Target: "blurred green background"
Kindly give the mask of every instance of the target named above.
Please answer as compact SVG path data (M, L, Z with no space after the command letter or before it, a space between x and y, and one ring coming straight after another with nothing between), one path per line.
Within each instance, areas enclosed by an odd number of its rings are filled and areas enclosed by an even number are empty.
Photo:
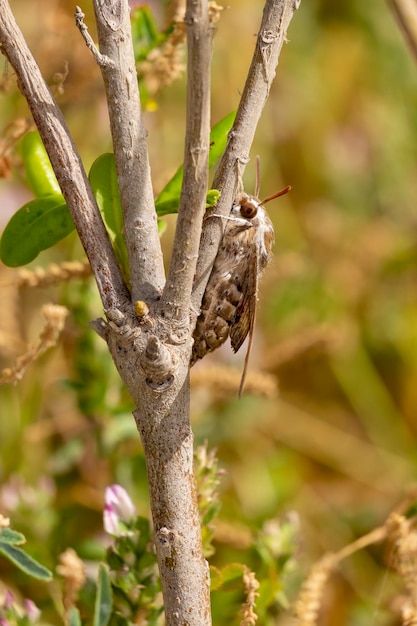
M417 478L417 268L415 199L417 195L417 68L387 3L374 0L303 0L290 26L269 100L260 123L245 176L246 191L254 192L255 154L261 156L261 194L262 198L291 183L294 191L267 206L276 230L275 259L263 277L251 369L265 372L262 380L275 381L280 392L248 393L238 402L234 390L220 387L224 367L241 368L244 355L233 356L228 345L196 366L192 416L196 442L216 447L220 465L225 470L219 489L222 504L211 561L218 568L233 560L249 564L267 584L277 574L256 546L274 520L293 520L297 545L290 565L274 587L274 599L263 610L259 625L296 624L285 598L291 604L311 565L327 551L336 550L383 523L390 512L405 500ZM40 305L50 301L66 305L71 311L60 345L29 367L20 385L0 387L0 510L28 539L28 552L53 569L59 553L69 546L90 560L101 533L104 486L118 481L130 492L141 514L149 514L144 462L128 396L123 390L105 346L87 324L103 313L92 279L41 289L18 288L17 271L1 267L0 367L8 366L37 338L42 327ZM12 0L11 6L48 83L53 86L87 168L100 153L111 150L107 114L100 73L73 23L74 4L66 0ZM390 569L387 545L379 545L348 558L328 583L318 623L329 625L398 625L402 583ZM212 104L213 124L237 106L254 47L263 5L255 0L229 0L218 24L213 53ZM159 192L182 161L185 120L185 82L182 78L156 95L157 109L145 113L155 193ZM9 150L17 119L30 117L16 88L12 69L5 67L0 98L1 143L0 226L31 196L24 184L18 151ZM33 583L0 559L0 580L44 608L48 623L61 623L54 612L57 589ZM238 624L237 611L243 594L225 593L212 601L215 624ZM43 253L30 267L82 258L81 248L73 234L54 249ZM162 242L169 261L175 218L170 217ZM166 24L171 7L154 4L161 25ZM94 37L94 23L91 5L85 2L86 22ZM66 64L69 72L62 89L58 88Z

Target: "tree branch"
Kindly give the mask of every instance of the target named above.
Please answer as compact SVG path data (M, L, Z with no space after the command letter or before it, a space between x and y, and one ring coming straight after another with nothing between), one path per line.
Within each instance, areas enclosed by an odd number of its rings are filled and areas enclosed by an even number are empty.
M16 23L6 0L0 0L0 36L1 50L15 70L20 90L26 99L50 160L83 246L88 257L98 286L104 309L121 308L128 297L128 292L115 258L112 247L79 155L70 135L62 114L52 95L44 81L39 69Z
M209 21L207 0L188 0L186 12L188 59L187 105L186 118L187 122L184 158L184 175L172 256L167 282L161 300L161 311L164 310L164 317L175 318L179 321L189 318L190 308L190 297L196 268L202 221L204 213L208 181L208 162L210 123L210 79L211 57L211 30Z
M201 534L195 480L193 470L193 438L189 418L189 383L188 376L175 396L169 392L167 398L160 397L155 411L155 396L153 406L147 405L134 413L145 451L153 521L155 532L155 544L163 592L166 622L167 626L186 624L190 626L210 626L210 579L208 565L202 553ZM163 411L167 400L169 400L169 410Z
M249 153L260 116L267 100L272 82L275 76L278 60L283 44L286 40L286 33L294 13L299 8L301 0L267 0L265 7L254 54L233 127L230 132L227 146L217 170L212 187L219 190L221 194L216 210L216 214L229 215L237 191L242 187L242 175L249 158ZM197 269L197 278L192 297L193 308L199 307L219 245L222 233L222 226L217 219L204 220Z
M99 63L105 85L113 143L124 221L124 230L129 260L131 286L133 302L140 300L150 303L158 299L165 282L165 278L162 253L159 239L146 140L146 133L143 123L132 41L128 0L94 0L94 5L100 50L107 62Z

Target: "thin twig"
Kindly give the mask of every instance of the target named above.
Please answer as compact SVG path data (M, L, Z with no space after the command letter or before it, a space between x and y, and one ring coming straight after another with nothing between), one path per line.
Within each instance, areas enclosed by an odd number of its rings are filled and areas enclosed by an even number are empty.
M403 35L410 47L414 57L417 61L417 3L413 0L387 0L392 9L396 17Z
M85 15L79 6L76 6L76 10L74 15L77 28L79 29L87 47L93 55L97 63L100 67L105 66L114 67L114 64L112 60L99 52L90 34L89 34L87 25L84 22Z
M346 546L336 553L327 553L318 561L313 566L307 578L302 585L298 598L294 606L295 614L298 619L298 626L316 626L318 622L318 618L319 614L330 575L334 572L340 562L358 551L386 539L388 530L388 522L384 526L376 528L366 535Z
M0 371L0 385L7 383L17 383L22 379L28 366L36 360L43 353L56 345L63 330L66 318L69 312L65 307L52 304L45 304L41 310L46 322L44 327L40 335L38 343L28 348L28 350L17 358L15 366L11 368L7 368Z
M204 213L208 180L208 161L210 122L210 75L211 53L211 36L208 12L208 4L206 0L188 0L185 21L187 25L188 69L187 96L187 122L184 159L184 173L179 211L173 249L174 251L170 266L168 279L161 300L161 306L165 308L164 316L181 321L189 317L191 291L196 268L202 221Z
M91 264L105 310L123 306L128 294L107 233L79 155L70 135L61 112L43 79L39 69L16 23L6 0L0 0L0 36L1 50L15 70L20 90L27 101L52 165L82 243Z
M140 300L150 303L158 299L165 282L163 261L158 232L146 139L147 134L143 124L133 48L128 0L94 0L94 6L100 50L113 63L100 66L105 86L124 221L124 230L129 260L132 301Z
M63 262L59 264L54 263L47 266L46 268L39 266L29 270L25 268L20 269L14 279L16 285L20 288L24 287L31 288L36 288L43 287L55 284L59 282L69 281L75 279L80 279L84 280L91 276L91 266L86 258L82 261L73 261Z
M229 140L224 154L220 163L212 186L222 193L216 209L216 214L228 215L238 188L242 185L242 177L245 166L249 159L249 153L260 116L265 105L276 70L278 60L283 44L286 40L286 32L295 11L299 8L301 0L267 0L265 7L254 54L233 127L229 134ZM197 270L197 280L194 287L192 303L195 308L199 307L219 245L222 232L221 220L204 220Z

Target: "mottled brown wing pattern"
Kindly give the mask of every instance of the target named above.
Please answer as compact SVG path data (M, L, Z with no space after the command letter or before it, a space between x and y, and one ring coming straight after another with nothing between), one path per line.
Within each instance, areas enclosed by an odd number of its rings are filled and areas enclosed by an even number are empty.
M230 337L232 349L236 353L240 348L244 342L248 334L253 329L255 320L258 285L258 256L256 246L252 245L247 258L245 271L242 274L243 276L241 288L241 296L238 304L236 308L233 322L230 328Z
M236 309L242 297L239 262L236 262L236 241L224 236L209 279L203 299L201 308L194 333L194 341L191 364L202 358L209 352L214 350L224 343L229 335L230 327L234 323Z
M195 362L224 343L230 334L232 349L237 352L248 335L251 339L255 318L259 276L269 261L274 237L273 226L259 200L244 193L233 207L230 215L226 220L226 226L212 272L208 281L194 335L194 343L191 364Z

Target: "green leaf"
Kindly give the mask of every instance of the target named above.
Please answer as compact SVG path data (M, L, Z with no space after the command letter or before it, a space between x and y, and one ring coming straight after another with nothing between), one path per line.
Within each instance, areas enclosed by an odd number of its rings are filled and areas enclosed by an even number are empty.
M16 267L29 263L43 250L50 248L74 230L74 225L69 211L61 192L46 151L39 134L35 132L30 132L24 137L22 143L22 155L29 185L37 198L21 207L13 216L5 228L0 244L0 258L7 266Z
M94 615L93 626L106 626L108 623L111 616L112 608L112 592L108 569L102 564L100 564L96 598Z
M89 173L89 180L94 193L105 224L110 233L115 253L127 279L128 279L128 262L125 238L123 232L123 217L114 156L112 153L106 153L99 156L94 162Z
M75 228L68 208L61 195L55 194L36 199L27 203L14 214L4 230L0 245L0 257L4 264L11 267L15 267L26 264L33 260L41 251L49 248L71 233Z
M201 522L202 526L207 526L211 522L218 516L221 506L220 501L214 500L206 509L202 517Z
M75 607L71 607L68 614L68 626L81 626L81 621L80 614L77 608Z
M228 134L232 127L236 115L236 111L232 111L216 124L212 129L210 135L209 169L213 167L218 159L221 157L226 147L228 138Z
M159 219L157 220L157 224L159 236L160 238L166 230L167 226L167 222L165 220Z
M9 528L6 527L1 529L0 534L0 543L6 543L14 545L21 545L26 543L26 539L24 535L20 533Z
M220 569L212 565L210 565L210 589L211 591L215 591L221 588L223 581L222 574Z
M242 579L245 569L245 565L238 563L231 563L220 569L215 572L212 572L212 581L211 586L212 590L230 591L242 588Z
M30 132L25 135L22 141L22 156L28 183L35 196L38 197L49 195L55 195L62 194L49 159L48 155L38 132Z
M168 214L178 212L179 201L181 190L183 174L183 166L181 165L174 175L156 198L155 203L156 211L159 217Z
M169 37L175 28L174 22L168 25L167 29L161 32L159 29L158 23L151 8L145 4L132 10L131 19L132 36L135 60L138 67L138 77L141 89L141 101L142 105L145 109L152 110L158 108L153 96L153 89L148 89L147 82L141 71L141 63L145 61L153 50L160 48Z
M99 156L92 165L89 174L89 180L107 228L111 231L113 238L123 232L123 218L114 155L111 153L106 153Z
M131 19L132 37L134 45L135 57L136 61L141 61L145 59L151 50L161 43L167 37L159 32L158 24L152 11L149 6L145 5L139 7L132 12Z
M2 554L12 562L20 569L30 576L40 580L52 580L52 573L46 568L40 564L22 550L0 540L0 553Z
M211 189L207 192L206 199L206 208L209 208L214 207L217 203L221 195L219 191L215 189Z
M159 217L170 213L174 213L178 211L179 201L181 190L183 174L183 166L180 166L178 170L156 198L156 210ZM235 112L233 111L214 126L210 134L209 168L213 166L224 151L227 143L227 137L234 120ZM216 191L220 193L216 190L210 190L210 194ZM214 205L208 202L209 207ZM214 197L211 195L211 201Z

